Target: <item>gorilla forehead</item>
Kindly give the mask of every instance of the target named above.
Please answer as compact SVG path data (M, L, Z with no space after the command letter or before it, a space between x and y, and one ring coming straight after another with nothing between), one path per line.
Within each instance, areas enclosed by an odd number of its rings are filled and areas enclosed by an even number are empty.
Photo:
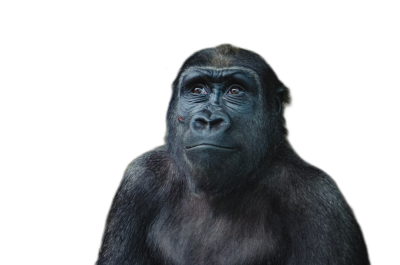
M241 69L251 74L257 82L263 93L268 98L272 98L282 84L272 69L261 56L253 52L235 47L231 45L225 44L213 48L209 48L201 50L195 53L186 60L182 66L173 84L175 89L179 86L183 76L192 68L213 69ZM288 92L284 92L282 103L289 103L289 96Z

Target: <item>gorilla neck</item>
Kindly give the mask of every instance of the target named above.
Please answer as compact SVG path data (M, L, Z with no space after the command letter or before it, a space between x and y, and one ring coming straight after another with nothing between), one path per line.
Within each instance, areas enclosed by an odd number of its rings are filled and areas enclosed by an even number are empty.
M193 193L197 196L201 196L201 194L208 196L219 197L238 192L240 192L258 183L268 176L264 173L269 171L270 160L262 160L252 166L248 164L244 166L221 167L217 165L215 166L197 164L187 163L184 169L188 184L188 186Z

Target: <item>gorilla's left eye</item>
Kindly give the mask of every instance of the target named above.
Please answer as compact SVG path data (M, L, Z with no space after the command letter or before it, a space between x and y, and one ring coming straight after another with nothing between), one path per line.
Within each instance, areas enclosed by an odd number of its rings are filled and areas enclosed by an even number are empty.
M197 85L193 87L191 91L192 93L199 94L207 94L207 93L206 89L202 86L201 85Z
M232 86L231 88L230 86L228 93L231 94L238 94L244 91L243 90L241 87L237 86Z

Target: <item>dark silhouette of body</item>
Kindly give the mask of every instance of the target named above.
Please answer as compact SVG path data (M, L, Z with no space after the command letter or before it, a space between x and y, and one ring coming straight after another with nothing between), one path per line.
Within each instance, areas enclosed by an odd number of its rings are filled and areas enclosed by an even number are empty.
M289 91L279 80L267 63L258 54L228 45L198 51L185 62L173 84L173 93L168 112L166 144L135 159L128 167L111 207L97 264L255 264L369 264L367 251L360 228L350 208L334 182L326 173L302 160L294 151L288 142L283 113L285 104L289 102Z

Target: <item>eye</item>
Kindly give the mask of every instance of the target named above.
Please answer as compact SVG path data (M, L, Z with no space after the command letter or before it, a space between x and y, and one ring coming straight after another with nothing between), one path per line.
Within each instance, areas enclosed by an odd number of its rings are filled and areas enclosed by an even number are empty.
M197 85L193 87L191 91L192 93L199 94L207 94L207 92L205 88L201 85Z
M230 94L238 94L244 91L243 90L241 87L237 86L233 86L231 87L230 88L228 92Z

